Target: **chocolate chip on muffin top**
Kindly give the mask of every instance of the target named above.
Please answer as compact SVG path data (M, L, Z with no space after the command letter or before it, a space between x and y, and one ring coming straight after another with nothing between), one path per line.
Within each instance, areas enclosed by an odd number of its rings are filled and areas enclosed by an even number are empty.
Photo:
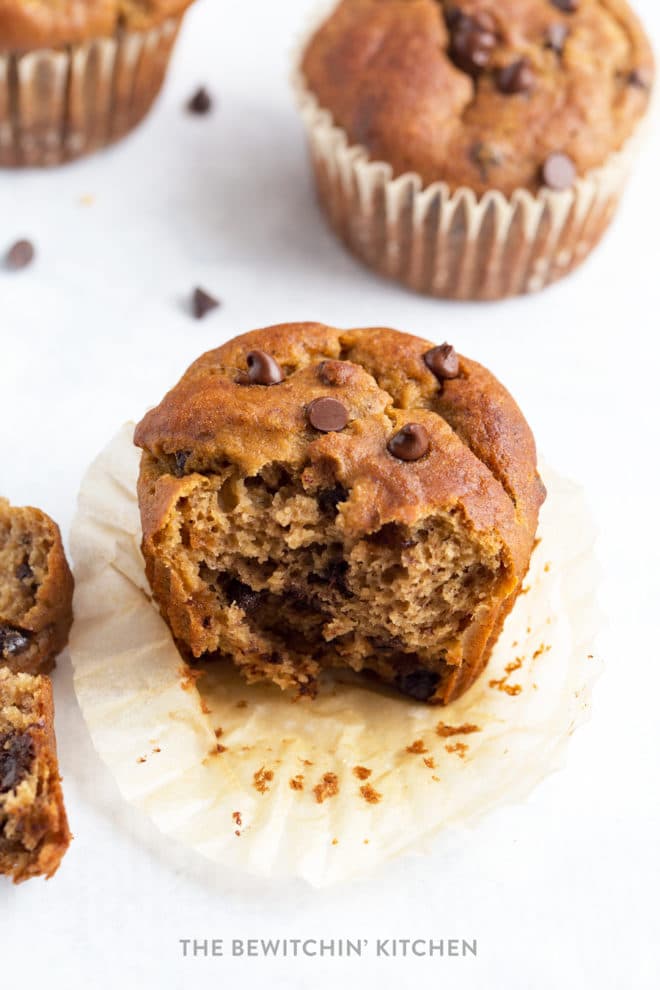
M364 0L343 0L311 39L301 65L307 85L353 143L365 146L371 158L389 163L396 174L418 172L426 186L441 179L453 189L466 186L480 194L494 188L508 195L520 187L535 192L545 184L544 164L553 155L565 155L580 176L600 166L628 140L647 107L653 71L652 52L641 25L625 0Z

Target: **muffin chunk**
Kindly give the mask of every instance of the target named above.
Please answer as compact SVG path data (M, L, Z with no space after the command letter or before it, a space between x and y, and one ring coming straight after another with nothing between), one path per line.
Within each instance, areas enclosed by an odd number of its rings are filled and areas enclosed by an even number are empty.
M56 872L71 840L63 801L54 738L52 691L48 678L13 673L5 668L0 670L0 873L7 874L17 883L39 875L50 877Z
M510 196L516 189L567 188L579 177L602 164L629 139L647 108L653 77L653 57L643 29L625 0L363 0L342 0L308 45L301 65L306 84L353 144L365 146L371 158L390 164L395 174L418 173L426 186L441 179L452 189L465 186L479 195L495 188Z
M35 508L14 508L4 499L0 499L0 667L32 674L46 672L54 667L56 657L66 646L73 618L72 609L73 579L65 556L59 529L47 515Z
M544 491L537 473L534 438L513 399L488 371L453 350L387 328L342 330L311 323L282 325L246 334L199 358L167 397L138 425L134 440L144 450L138 486L146 567L155 598L184 654L194 659L218 657L232 659L249 681L264 680L311 695L324 668L343 668L370 673L417 701L447 702L465 690L483 668L528 566Z

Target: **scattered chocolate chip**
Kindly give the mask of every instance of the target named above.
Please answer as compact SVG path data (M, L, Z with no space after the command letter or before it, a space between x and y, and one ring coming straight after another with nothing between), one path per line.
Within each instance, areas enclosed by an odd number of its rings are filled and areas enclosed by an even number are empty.
M636 68L629 73L628 80L628 84L634 87L646 90L650 89L651 83L651 77L649 72L642 68Z
M208 91L205 87L200 87L187 104L187 108L190 113L197 115L206 115L211 111L213 104L212 99Z
M488 13L483 13L469 16L460 12L452 12L448 20L451 34L450 55L457 66L465 72L475 76L487 67L497 42L495 21Z
M175 470L176 477L181 477L184 475L187 463L190 456L190 451L178 451L174 454Z
M14 243L7 252L6 259L6 267L12 270L20 270L26 268L33 261L35 254L35 250L33 245L29 240L23 239Z
M434 375L441 381L447 379L454 379L458 377L460 372L458 356L453 346L447 343L443 344L432 349L425 353L423 357L427 366Z
M8 625L0 625L0 657L6 659L23 653L30 646L30 637L28 633L25 633Z
M261 350L253 350L246 355L247 371L239 373L236 379L237 383L243 385L260 385L267 386L279 384L284 378L279 364L272 356Z
M32 569L27 561L25 561L16 568L15 575L18 580L21 581L31 580L34 576Z
M29 773L35 758L34 743L30 734L25 732L19 732L14 730L0 735L0 793L5 793L15 790Z
M319 397L308 404L306 412L308 421L313 428L321 432L338 432L344 429L348 422L348 412L345 406L337 400L329 397Z
M498 88L502 93L510 95L530 92L533 88L535 83L535 76L531 64L527 58L521 58L498 71L496 78Z
M219 300L215 298L201 288L197 287L193 293L192 304L193 314L196 319L201 319L213 310L220 306Z
M551 49L560 56L563 52L566 40L569 34L569 28L566 24L560 23L551 24L547 31L545 43L547 47Z
M259 605L263 597L261 592L254 590L247 585L237 579L231 579L226 588L226 594L228 601L232 604L237 606L247 613L254 611Z
M410 462L419 460L428 452L430 444L428 433L422 425L412 423L406 425L388 441L387 448L391 455L400 460Z
M353 368L348 363L334 360L325 360L318 366L318 376L322 383L329 386L341 386L345 385L353 378L355 373Z
M331 489L326 489L321 491L318 496L318 503L322 512L331 515L336 515L338 505L346 501L348 497L348 492L341 485L337 485Z
M399 691L412 698L419 701L427 701L432 697L438 685L440 678L438 674L432 671L421 669L407 674L399 675L396 679L395 684Z
M564 154L558 152L550 155L546 160L542 168L542 180L545 185L553 190L560 191L567 189L574 183L577 174L575 165L571 158Z
M553 6L565 13L573 13L577 11L579 6L579 0L550 0Z

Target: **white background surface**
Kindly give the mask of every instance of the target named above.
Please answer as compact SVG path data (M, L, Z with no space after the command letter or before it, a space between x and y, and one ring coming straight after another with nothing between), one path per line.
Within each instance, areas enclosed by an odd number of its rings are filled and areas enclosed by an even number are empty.
M55 676L61 761L74 842L55 880L0 888L0 944L4 984L28 987L239 985L244 987L409 986L522 990L650 988L660 985L657 890L660 867L658 772L660 669L658 663L658 331L660 133L656 119L621 213L603 245L579 273L543 294L493 306L449 304L416 297L361 270L330 236L316 210L301 132L287 82L289 54L315 0L245 5L203 0L189 14L163 98L147 124L124 144L89 161L48 173L0 173L0 250L22 235L38 244L37 264L20 274L0 274L0 491L17 504L40 504L68 530L83 469L124 420L138 417L176 381L191 359L235 333L287 319L316 319L342 326L387 324L455 345L494 370L521 403L547 461L585 485L601 533L602 603L608 622L597 648L608 667L595 692L593 720L573 740L567 768L544 783L524 805L506 809L425 859L403 859L352 885L320 893L299 885L271 885L217 870L165 840L123 802L91 745L73 694L69 659L63 656ZM178 938L323 937L478 938L478 959L300 960L181 959ZM197 283L223 298L223 308L198 324L187 315L186 300ZM197 119L182 113L182 102L201 81L220 98L214 117ZM656 43L660 42L660 13L656 0L636 0Z

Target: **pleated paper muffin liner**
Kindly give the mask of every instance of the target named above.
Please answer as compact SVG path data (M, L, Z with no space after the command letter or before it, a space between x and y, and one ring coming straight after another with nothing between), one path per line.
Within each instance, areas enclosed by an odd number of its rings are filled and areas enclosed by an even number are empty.
M183 662L151 598L140 550L140 522L135 492L140 453L132 446L132 426L127 425L100 455L84 479L72 535L76 582L75 621L71 642L75 689L95 747L114 775L124 798L142 810L162 832L216 863L262 877L301 878L318 887L342 882L404 852L428 853L497 806L521 800L542 778L562 764L569 738L588 713L592 683L601 667L593 655L598 622L592 526L579 489L546 468L543 473L549 492L526 586L508 620L485 673L463 697L446 707L430 707L347 678L324 682L317 700L296 700L272 685L248 685L230 663L214 663L192 671Z
M521 187L508 197L494 188L480 197L465 186L452 191L443 181L424 187L421 176L412 172L393 178L393 168L385 162L371 160L366 147L352 144L345 130L334 123L331 113L324 109L307 86L299 66L301 55L297 52L293 83L306 131L320 204L333 230L355 256L372 269L420 293L457 300L492 300L541 290L578 266L598 243L613 218L639 144L639 129L620 151L612 154L604 165L578 180L566 192L542 188L536 195Z
M182 20L182 15L144 31L130 32L119 30L115 36L99 38L58 49L42 49L21 53L0 53L0 167L57 165L97 150L118 140L138 124L150 109L161 88Z

